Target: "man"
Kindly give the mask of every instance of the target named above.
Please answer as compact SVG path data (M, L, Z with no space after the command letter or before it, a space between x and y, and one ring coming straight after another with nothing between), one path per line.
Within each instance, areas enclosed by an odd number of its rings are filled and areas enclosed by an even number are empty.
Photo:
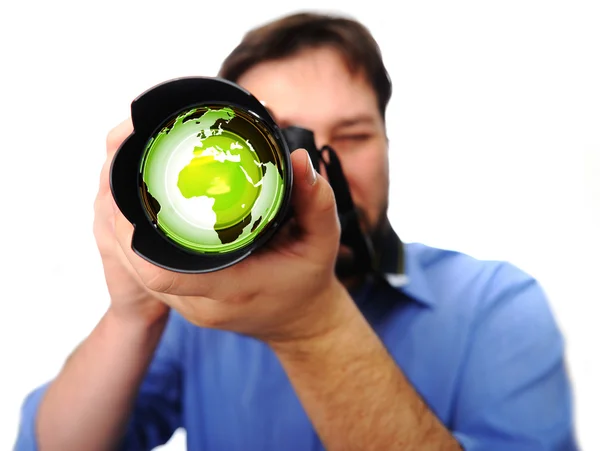
M336 277L336 268L351 266L352 250L339 247L340 231L332 190L326 180L315 172L305 151L292 153L294 222L263 251L226 270L203 275L176 274L154 267L130 251L132 227L115 207L108 186L108 169L116 149L132 130L128 120L110 133L96 206L94 228L112 304L90 336L75 351L55 380L33 392L25 401L17 450L147 450L166 442L177 427L185 427L190 450L487 450L575 450L569 383L565 368L562 339L541 289L533 279L509 264L477 261L467 256L414 244L402 245L387 221L388 165L385 111L392 89L376 43L365 28L351 19L298 13L251 31L223 64L221 75L238 83L267 104L280 126L297 125L314 131L318 147L327 143L338 152L365 230L375 245L379 277Z

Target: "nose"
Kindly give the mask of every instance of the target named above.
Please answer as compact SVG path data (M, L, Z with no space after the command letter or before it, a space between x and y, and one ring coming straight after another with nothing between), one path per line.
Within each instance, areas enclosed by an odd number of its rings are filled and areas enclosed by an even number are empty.
M325 133L321 132L318 132L313 130L315 141L315 143L318 149L320 149L324 146L330 143Z

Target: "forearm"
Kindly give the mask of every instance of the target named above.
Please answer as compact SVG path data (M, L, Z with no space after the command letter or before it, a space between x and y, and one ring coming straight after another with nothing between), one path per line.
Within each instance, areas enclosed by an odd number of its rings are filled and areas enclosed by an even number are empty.
M54 451L84 450L89 451L113 449L122 436L138 389L151 360L167 320L162 319L152 324L121 320L109 310L89 336L66 362L63 369L49 387L40 405L36 428L40 451Z
M299 398L326 448L331 451L340 450L445 450L459 450L460 446L429 409L412 387L369 325L349 298L346 307L348 320L344 327L333 330L328 336L319 340L279 344L273 346Z

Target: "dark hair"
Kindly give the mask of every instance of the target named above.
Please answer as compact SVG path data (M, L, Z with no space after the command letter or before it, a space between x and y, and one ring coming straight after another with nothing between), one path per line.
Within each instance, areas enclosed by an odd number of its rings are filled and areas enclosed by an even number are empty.
M256 28L246 33L242 40L224 61L219 72L220 77L236 82L248 70L258 63L290 57L307 48L330 47L339 52L352 74L362 73L376 93L379 110L383 118L390 98L392 89L391 82L383 62L379 46L370 32L365 26L353 19L327 14L303 12L285 16Z

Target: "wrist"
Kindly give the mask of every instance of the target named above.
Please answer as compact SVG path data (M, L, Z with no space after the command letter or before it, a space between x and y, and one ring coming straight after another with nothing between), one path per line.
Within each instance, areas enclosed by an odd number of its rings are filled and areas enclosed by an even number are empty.
M346 329L362 319L362 315L356 306L353 300L344 287L335 277L332 282L311 304L312 308L294 327L295 332L266 341L274 352L282 357L287 356L302 355L329 348L339 337L344 334Z
M148 302L148 306L132 308L110 305L105 315L106 319L117 327L140 331L140 332L149 331L156 329L162 330L168 320L169 310L167 306L163 304L154 304L159 301Z

